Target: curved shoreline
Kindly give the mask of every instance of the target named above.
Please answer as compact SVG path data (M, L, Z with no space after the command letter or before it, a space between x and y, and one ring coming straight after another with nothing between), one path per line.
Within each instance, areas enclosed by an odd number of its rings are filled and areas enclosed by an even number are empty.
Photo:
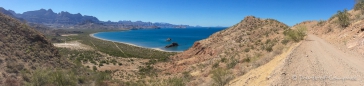
M98 33L100 32L96 32L96 33L89 34L89 36L94 38L106 41L108 41L120 43L132 46L137 47L148 49L156 50L166 52L184 52L182 51L171 51L163 50L159 48L149 48L136 45L131 43L121 42L115 41L104 39L94 36L94 34Z

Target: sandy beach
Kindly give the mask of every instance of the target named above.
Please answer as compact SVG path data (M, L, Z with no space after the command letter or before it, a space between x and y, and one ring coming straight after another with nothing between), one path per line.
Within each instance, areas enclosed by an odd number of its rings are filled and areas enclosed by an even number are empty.
M124 44L137 47L148 49L156 50L166 52L184 52L182 51L168 51L158 48L149 48L136 45L131 43L121 42L114 41L105 39L103 39L95 36L93 35L97 33L93 33L88 35L91 37L96 38L101 40L115 42Z

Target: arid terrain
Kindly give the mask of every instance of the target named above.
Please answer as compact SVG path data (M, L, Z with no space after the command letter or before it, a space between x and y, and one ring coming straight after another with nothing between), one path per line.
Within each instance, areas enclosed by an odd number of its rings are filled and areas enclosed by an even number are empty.
M293 26L289 26L275 19L268 19L251 16L247 16L237 24L215 33L204 39L195 42L192 47L183 52L167 52L134 46L126 44L94 38L91 34L99 32L124 30L125 28L110 30L103 29L99 30L83 28L84 29L55 29L39 24L32 25L18 19L10 13L0 9L4 13L0 13L0 48L0 69L0 85L11 86L98 86L320 86L324 85L353 86L364 86L364 0L361 2L356 3L353 10L346 10L340 11L327 20L313 21L305 21ZM89 26L93 28L96 26Z
M309 21L303 22L295 26L303 26L307 27L307 35L304 40L299 43L290 51L281 54L283 58L279 57L275 57L273 60L266 64L253 70L246 74L229 82L228 85L235 86L239 86L243 85L246 86L257 85L264 86L268 85L279 86L295 86L299 85L308 86L328 85L349 86L360 86L364 85L364 66L361 65L364 64L363 48L364 28L363 16L360 10L353 10L345 11L340 11L328 20L326 21Z
M359 86L364 85L363 81L364 67L360 64L364 64L364 60L363 56L358 53L353 52L349 53L349 51L342 50L336 47L322 39L314 35L308 35L306 39L296 48L286 55L284 59L280 59L280 61L274 66L262 66L241 77L231 81L230 85L234 86L247 85L276 85L280 86L282 85L286 86L299 85L340 85ZM269 69L273 69L271 68L275 69L269 73L264 73ZM265 65L275 65L269 63Z
M338 85L359 86L364 85L364 75L363 77L364 71L364 67L361 65L364 64L364 60L363 56L357 53L347 53L351 51L341 50L333 45L314 35L309 35L304 42L298 47L284 60L282 64L276 68L276 71L271 74L272 79L271 84L274 85L304 85L302 84L309 85Z

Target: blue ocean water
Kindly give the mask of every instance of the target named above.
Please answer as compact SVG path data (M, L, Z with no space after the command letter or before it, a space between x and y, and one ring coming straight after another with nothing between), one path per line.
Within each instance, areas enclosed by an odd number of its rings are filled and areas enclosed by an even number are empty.
M143 47L148 48L160 49L166 51L178 52L179 51L184 51L191 47L194 43L196 41L204 39L208 37L214 33L221 30L226 29L224 28L189 28L179 29L164 28L160 29L152 29L132 30L127 31L109 32L101 32L94 34L95 37L112 41L132 44ZM175 42L179 44L179 46L170 48L163 48L167 45L172 44L170 43ZM172 39L171 41L167 41L167 37Z

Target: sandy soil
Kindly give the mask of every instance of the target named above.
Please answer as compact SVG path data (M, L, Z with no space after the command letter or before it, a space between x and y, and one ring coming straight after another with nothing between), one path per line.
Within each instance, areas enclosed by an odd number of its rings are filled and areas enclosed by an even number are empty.
M62 34L64 35L60 35L63 36L77 36L79 34Z
M70 49L83 50L91 50L93 49L89 46L83 44L77 41L69 41L71 42L63 43L53 43L55 47L70 48Z
M364 81L364 60L363 56L357 53L350 52L350 54L347 52L333 46L322 39L314 35L308 35L306 39L302 43L302 44L295 49L282 60L276 67L275 64L269 64L272 62L276 61L277 58L266 64L230 82L230 85L234 86L253 85L261 85L265 86L269 85L276 86L303 86L320 86L324 85L347 86L363 86L364 84L363 79ZM273 67L275 70L271 71L269 67Z

